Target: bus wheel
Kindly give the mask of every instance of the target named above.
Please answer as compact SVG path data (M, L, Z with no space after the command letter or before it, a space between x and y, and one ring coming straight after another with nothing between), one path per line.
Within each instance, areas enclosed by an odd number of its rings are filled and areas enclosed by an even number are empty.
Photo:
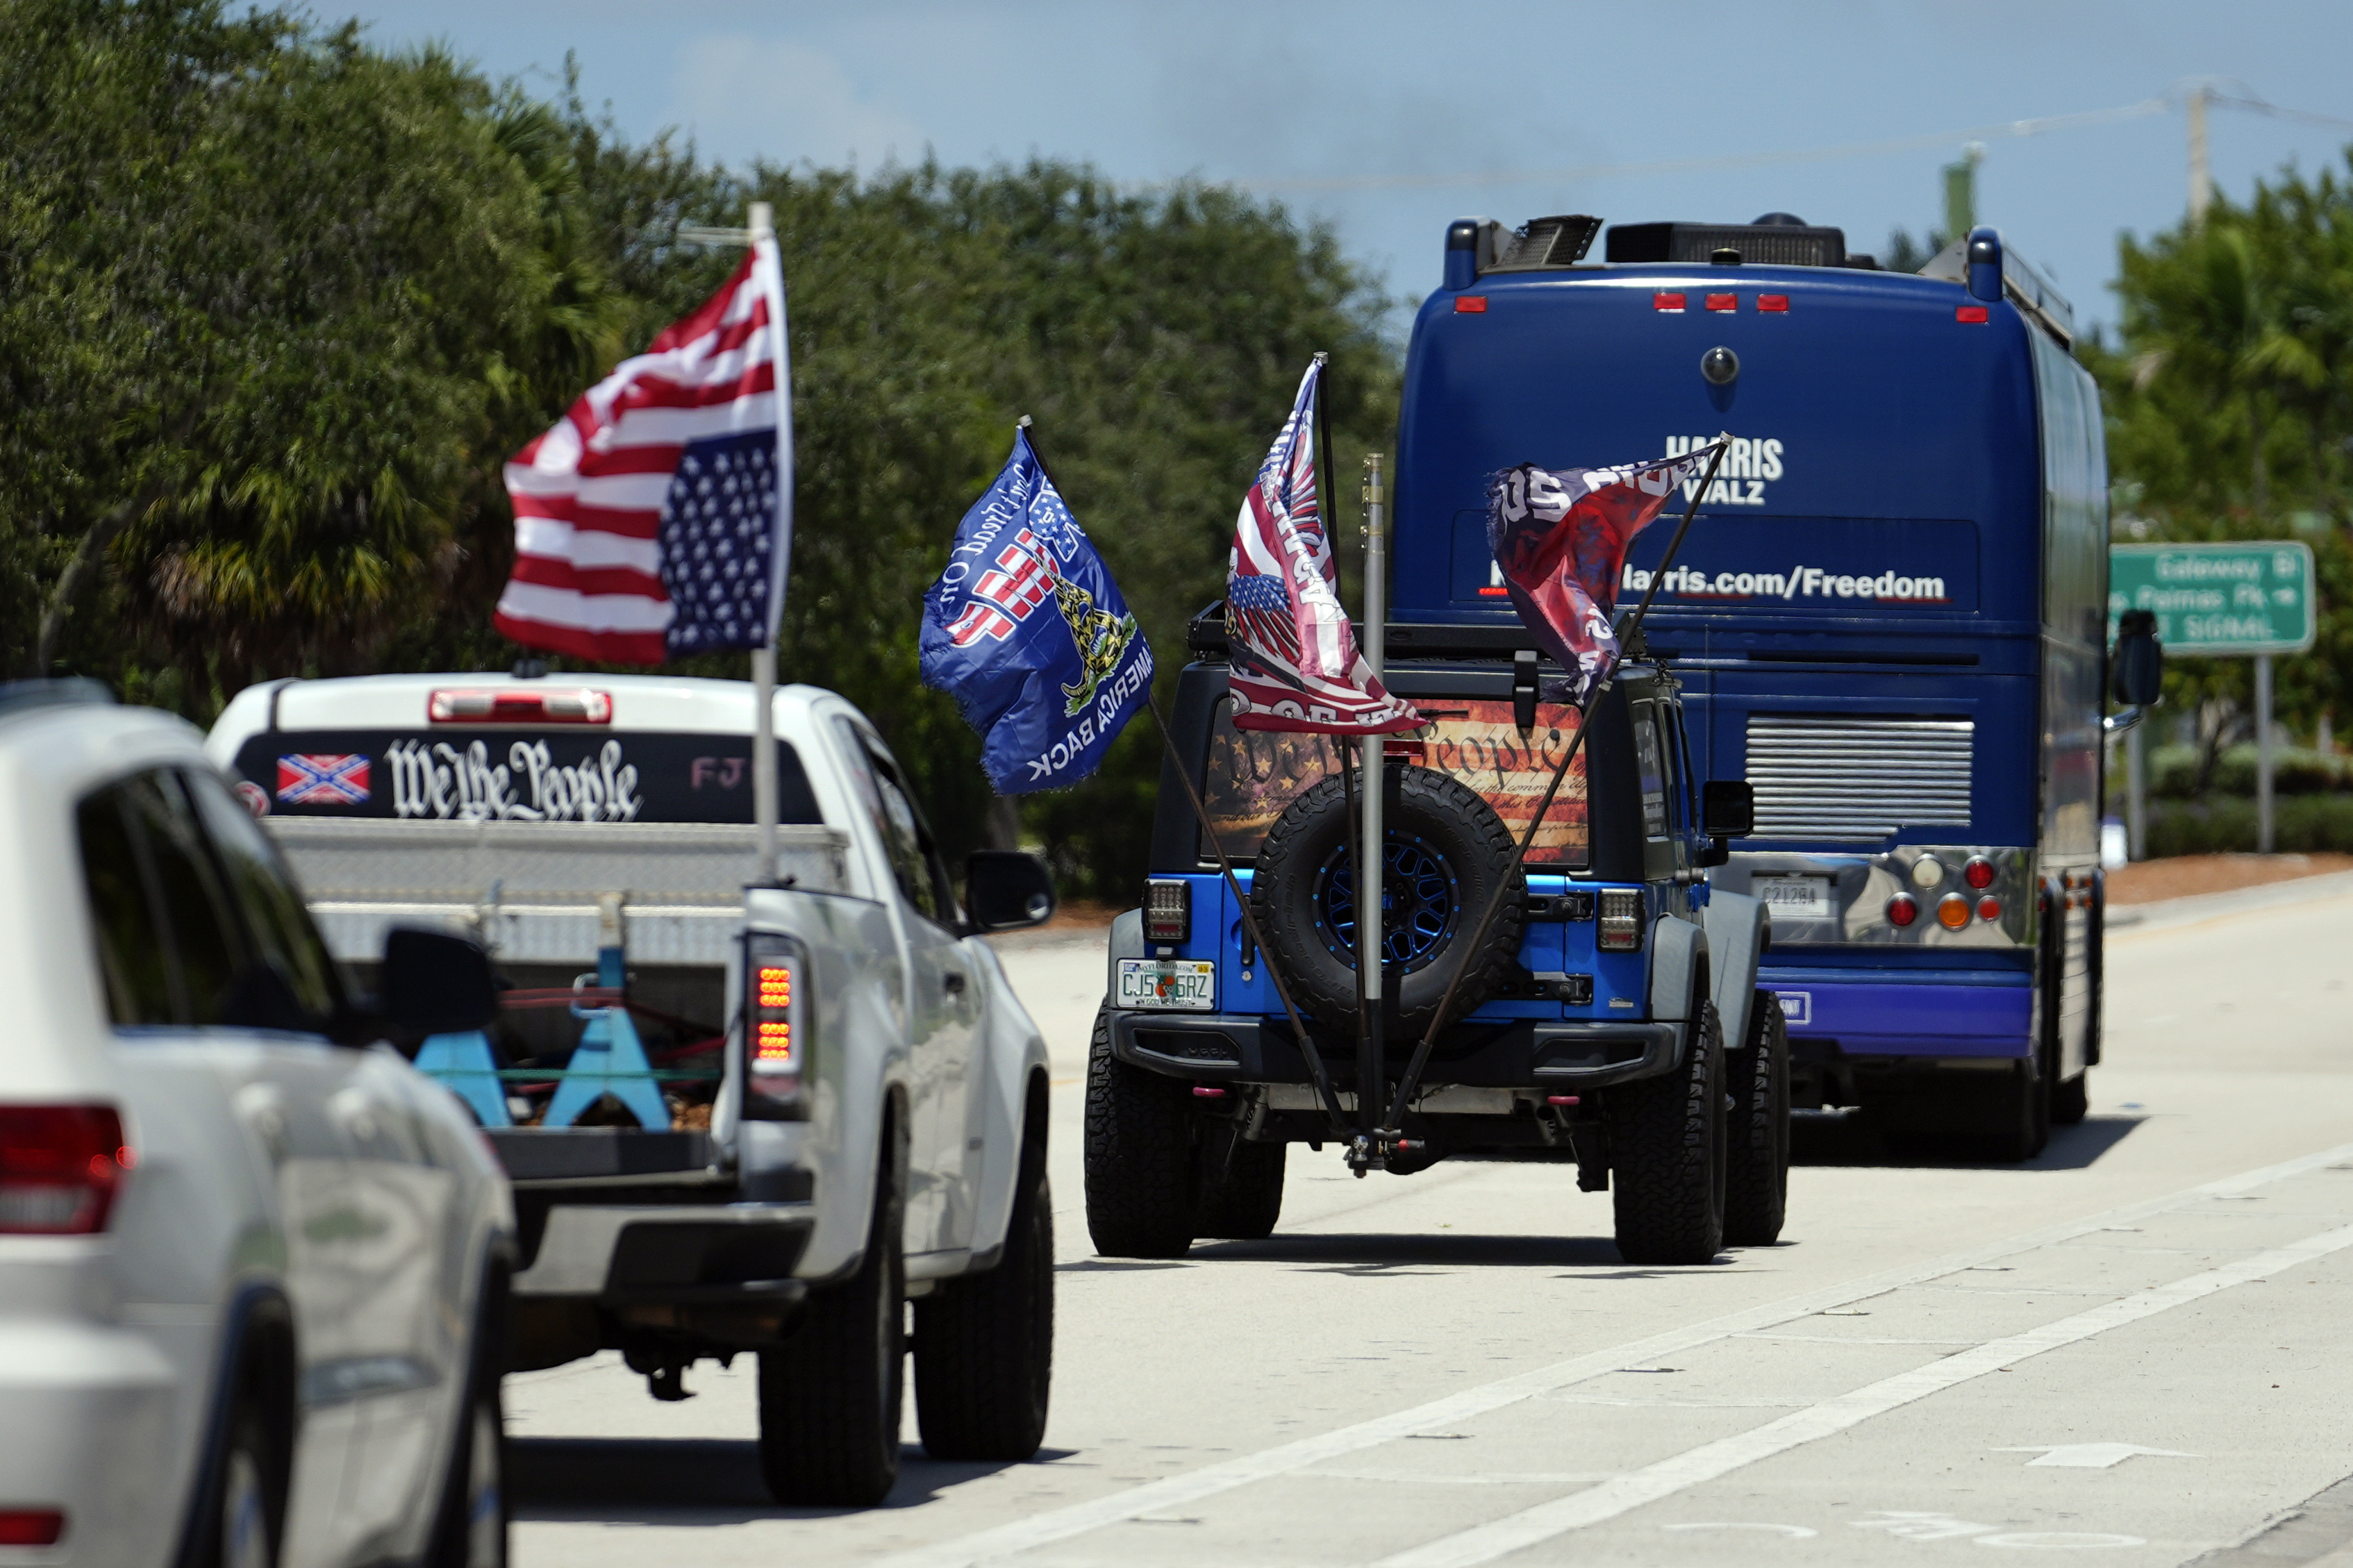
M2032 1058L2017 1063L2011 1074L2001 1083L1989 1123L1990 1152L1997 1161L2015 1163L2030 1160L2040 1154L2047 1144L2052 1116L2052 1087L2050 1078L2040 1069L2040 1062Z
M2088 1070L2058 1085L2052 1095L2051 1119L2053 1126L2075 1126L2083 1121L2088 1110Z
M1738 1049L1726 1052L1726 1079L1733 1103L1726 1139L1725 1240L1728 1246L1768 1246L1777 1241L1784 1224L1790 1150L1790 1079L1786 1023L1777 994L1759 989L1752 1004L1746 1039Z
M1725 1055L1713 1003L1701 1003L1699 1026L1691 1031L1685 1059L1672 1071L1616 1086L1608 1091L1616 1242L1624 1260L1632 1265L1695 1265L1712 1262L1725 1242Z

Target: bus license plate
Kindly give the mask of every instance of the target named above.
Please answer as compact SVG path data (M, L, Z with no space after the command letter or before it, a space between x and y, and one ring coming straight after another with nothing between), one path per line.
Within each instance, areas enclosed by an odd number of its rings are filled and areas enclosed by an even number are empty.
M1807 875L1770 876L1758 875L1752 879L1753 894L1763 901L1772 912L1798 919L1830 920L1834 914L1831 893L1831 878Z
M1208 961L1121 959L1118 965L1118 1005L1125 1008L1208 1010L1214 1008L1215 964Z

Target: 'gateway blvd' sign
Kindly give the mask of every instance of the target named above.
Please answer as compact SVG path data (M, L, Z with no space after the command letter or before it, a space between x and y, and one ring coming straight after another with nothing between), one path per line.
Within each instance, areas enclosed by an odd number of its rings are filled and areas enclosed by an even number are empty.
M2118 615L2130 608L2155 612L2158 639L2168 655L2219 656L2300 653L2313 646L2316 630L2313 554L2308 545L2296 542L2188 544L2116 544L2110 549L2109 634L2113 642Z

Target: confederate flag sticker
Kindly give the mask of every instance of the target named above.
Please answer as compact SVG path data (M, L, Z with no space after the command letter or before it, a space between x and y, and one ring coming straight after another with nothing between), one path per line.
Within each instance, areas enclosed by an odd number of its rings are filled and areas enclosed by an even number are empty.
M315 805L344 805L364 804L370 797L370 758L364 754L295 754L278 758L276 799L288 804Z

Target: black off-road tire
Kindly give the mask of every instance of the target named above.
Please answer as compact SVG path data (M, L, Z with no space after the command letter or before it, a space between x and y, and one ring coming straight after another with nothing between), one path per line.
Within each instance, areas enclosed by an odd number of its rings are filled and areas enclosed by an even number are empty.
M1739 1048L1726 1053L1726 1079L1733 1103L1727 1126L1724 1241L1729 1247L1771 1246L1778 1240L1785 1221L1790 1148L1790 1073L1786 1021L1776 994L1760 988L1751 1003L1746 1039Z
M1626 1263L1639 1266L1687 1266L1712 1262L1725 1245L1725 1057L1713 1003L1700 1003L1700 1027L1690 1032L1684 1058L1672 1072L1613 1087L1609 1092L1616 1243Z
M1122 1062L1113 1054L1108 1008L1099 1009L1091 1047L1087 1084L1084 1160L1085 1202L1090 1236L1099 1254L1110 1257L1164 1258L1182 1257L1194 1238L1192 1134L1184 1083Z
M1198 1237L1238 1240L1261 1240L1271 1235L1279 1221L1283 1195L1287 1146L1279 1142L1254 1142L1241 1138L1229 1123L1207 1122L1196 1148L1198 1197L1192 1228Z
M798 1327L780 1348L760 1353L760 1463L766 1485L776 1501L788 1505L871 1507L882 1502L898 1478L905 1355L904 1198L905 1134L895 1112L886 1120L878 1164L875 1197L864 1258L851 1279L811 1292Z
M472 1370L426 1560L429 1568L504 1568L509 1560L509 1509L501 1381L506 1345L507 1286L503 1271L494 1269L485 1278L474 1338Z
M1498 816L1475 792L1448 774L1400 763L1385 770L1384 825L1388 843L1413 842L1446 869L1453 902L1452 924L1425 959L1393 983L1397 1038L1417 1037L1427 1028L1458 968L1464 970L1451 1016L1459 1018L1475 1010L1510 973L1521 947L1525 913L1525 877L1513 867L1514 839ZM1357 1006L1354 955L1333 952L1321 933L1317 873L1349 840L1345 782L1325 778L1294 801L1271 826L1260 850L1250 899L1271 960L1281 967L1303 1012L1322 1020L1353 1019ZM1482 911L1507 877L1514 885L1476 951L1469 945Z
M915 1301L913 1358L918 1426L926 1454L941 1460L1018 1462L1030 1458L1041 1445L1048 1415L1054 1329L1054 1273L1051 1200L1046 1168L1046 1128L1041 1097L1028 1121L1003 1254L995 1267L983 1273L946 1281Z

